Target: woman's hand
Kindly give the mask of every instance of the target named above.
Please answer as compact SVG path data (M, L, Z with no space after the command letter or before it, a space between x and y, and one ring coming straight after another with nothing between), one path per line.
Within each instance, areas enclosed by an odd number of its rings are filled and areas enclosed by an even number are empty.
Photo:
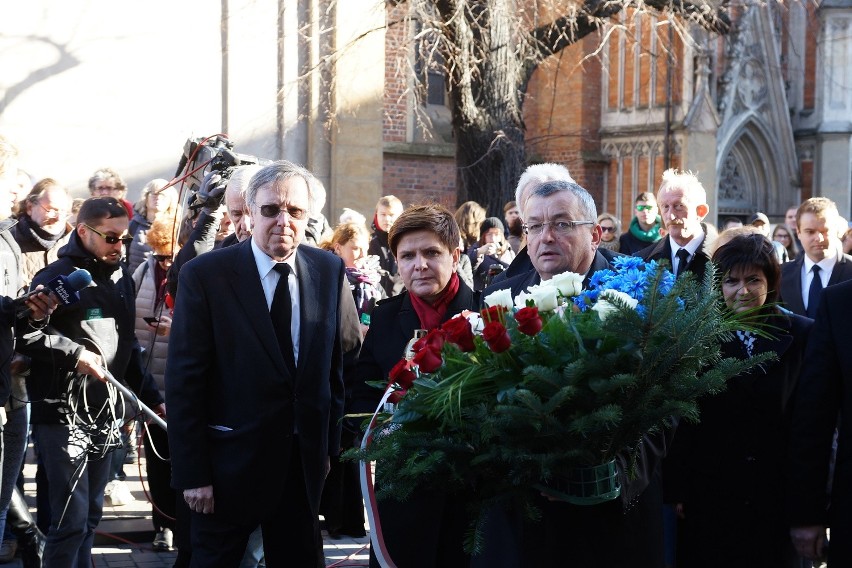
M169 335L172 322L172 318L167 315L161 315L158 321L153 323L148 323L146 322L150 329L156 333L156 335L164 337Z

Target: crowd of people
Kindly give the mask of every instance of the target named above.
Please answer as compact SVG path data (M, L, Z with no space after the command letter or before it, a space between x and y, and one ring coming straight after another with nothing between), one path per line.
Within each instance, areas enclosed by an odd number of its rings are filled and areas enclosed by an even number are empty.
M463 310L478 310L485 295L506 288L516 295L567 270L589 278L624 254L666 262L678 278L689 272L701 279L712 262L726 309L752 313L771 334L737 333L721 347L724 354L743 358L770 351L778 357L755 372L732 379L725 391L700 401L701 421L643 437L637 475L620 470L621 498L587 508L541 497L538 522L509 507L489 514L483 552L470 557L461 546L467 528L463 496L430 490L403 502L380 501L381 539L373 538L372 566L390 558L400 568L565 565L567 551L571 564L638 568L732 566L801 568L826 557L836 567L852 562L845 451L849 396L843 386L852 371L841 345L852 284L852 232L832 201L816 196L792 207L775 227L763 212L726 221L720 231L704 220L711 214L705 189L693 174L671 170L663 173L658 191L637 194L630 223L598 209L592 196L560 164L535 164L524 172L500 219L472 201L452 212L437 204L406 205L390 194L379 199L371 218L346 208L333 227L323 215L326 191L311 171L285 161L207 174L190 207L181 207L178 188L162 178L149 181L135 204L126 200L127 185L112 168L97 169L89 179L90 198L78 201L55 179L32 180L17 169L17 150L0 136L0 260L6 274L2 303L4 362L0 370L3 426L0 477L0 564L20 553L25 566L91 566L91 546L105 503L118 507L132 499L122 481L141 439L153 509L154 549L179 549L175 566L324 566L320 516L330 537L366 535L357 464L338 457L361 440L360 420L346 416L373 412L383 393L367 383L388 378L416 330L432 330ZM31 432L37 463L37 520L32 518L17 485ZM85 268L93 279L75 303L64 304L48 291L57 277ZM117 395L110 378L118 379L168 424L167 431L145 419L134 402Z

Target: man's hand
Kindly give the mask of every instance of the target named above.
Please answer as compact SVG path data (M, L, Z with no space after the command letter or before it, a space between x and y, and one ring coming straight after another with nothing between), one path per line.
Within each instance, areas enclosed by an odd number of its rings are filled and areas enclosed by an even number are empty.
M38 285L34 290L44 290L32 296L25 301L25 305L30 309L31 313L30 319L37 321L43 320L51 314L56 309L58 301L51 291L44 289L43 285Z
M187 489L183 491L184 500L192 511L204 514L212 514L214 511L213 485L209 485L199 488Z
M821 559L826 537L826 530L824 526L819 525L815 526L794 527L790 529L791 539L798 554L803 557L808 559L815 560Z
M80 373L92 376L102 381L106 381L106 375L101 356L93 352L84 349L77 361L76 371Z

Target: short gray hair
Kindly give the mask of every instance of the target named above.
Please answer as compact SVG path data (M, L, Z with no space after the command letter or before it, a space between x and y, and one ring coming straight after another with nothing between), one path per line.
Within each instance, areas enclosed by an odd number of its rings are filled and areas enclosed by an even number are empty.
M657 193L659 203L659 195L664 191L669 191L675 189L681 189L686 199L693 205L707 204L707 197L706 190L693 172L689 171L678 172L674 167L663 172L662 177L662 181Z
M573 219L576 221L592 221L597 223L597 209L593 198L588 191L576 183L563 180L553 180L541 183L533 187L529 193L528 199L534 196L547 197L562 191L568 191L577 199L583 219Z
M529 195L525 195L525 189L529 186L541 184L548 181L561 180L572 183L576 183L565 166L554 163L544 163L531 165L524 171L519 180L516 188L515 197L515 201L520 211L522 217L524 217L524 210L525 202Z
M262 169L262 166L255 164L238 166L234 168L227 183L226 192L233 194L236 193L240 198L245 199L248 186L253 176Z
M309 210L313 211L314 201L314 197L313 190L316 178L309 170L297 164L284 160L280 160L265 166L253 175L247 187L245 197L247 205L250 207L256 204L256 197L259 189L268 184L276 185L285 180L295 177L300 177L306 182L309 199Z

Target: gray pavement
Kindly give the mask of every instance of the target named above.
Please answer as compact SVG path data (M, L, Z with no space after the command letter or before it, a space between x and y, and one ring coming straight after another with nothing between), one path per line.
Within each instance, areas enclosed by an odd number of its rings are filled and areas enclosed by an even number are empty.
M144 457L139 465L126 465L124 469L127 476L126 484L137 501L118 507L104 506L104 516L100 525L93 550L94 567L99 568L164 568L173 566L177 552L155 552L151 544L154 536L151 521L151 506L146 497L147 484L142 482L140 475L144 475ZM368 566L369 552L369 537L357 538L344 537L332 539L323 531L326 566L338 568ZM34 460L28 459L24 469L25 481L25 492L32 511L35 500L35 471ZM19 558L2 566L12 568L23 567ZM28 458L32 457L31 451Z

